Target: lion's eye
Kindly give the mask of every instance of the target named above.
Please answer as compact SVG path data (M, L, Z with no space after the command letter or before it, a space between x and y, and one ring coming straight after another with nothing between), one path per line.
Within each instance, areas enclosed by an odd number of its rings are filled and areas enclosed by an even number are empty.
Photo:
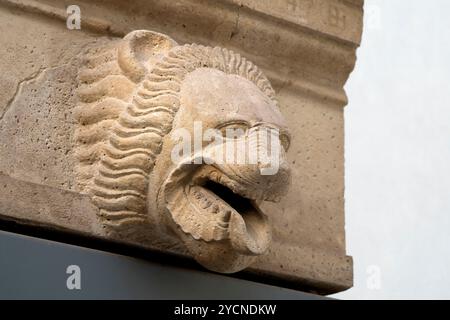
M223 137L229 139L237 139L245 135L246 134L249 127L248 123L244 122L233 122L221 126L218 128L221 132Z

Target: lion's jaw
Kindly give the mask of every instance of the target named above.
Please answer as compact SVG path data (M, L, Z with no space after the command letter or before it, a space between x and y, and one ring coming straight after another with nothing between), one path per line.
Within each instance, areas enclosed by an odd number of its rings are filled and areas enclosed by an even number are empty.
M204 266L214 271L228 273L239 271L249 266L257 256L265 253L270 245L271 237L271 230L267 215L258 207L262 201L278 201L286 189L289 173L287 166L283 165L276 176L261 176L257 166L201 165L195 165L190 161L186 161L175 168L164 183L159 201L167 211L169 223L175 232L183 241L196 260Z

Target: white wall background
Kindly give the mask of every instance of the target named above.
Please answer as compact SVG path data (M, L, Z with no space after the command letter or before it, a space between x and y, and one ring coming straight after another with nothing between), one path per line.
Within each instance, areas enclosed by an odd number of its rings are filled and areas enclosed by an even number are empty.
M356 67L346 86L350 102L345 111L346 131L346 224L348 253L354 257L355 287L334 297L342 299L435 299L450 298L450 0L365 0L365 29Z

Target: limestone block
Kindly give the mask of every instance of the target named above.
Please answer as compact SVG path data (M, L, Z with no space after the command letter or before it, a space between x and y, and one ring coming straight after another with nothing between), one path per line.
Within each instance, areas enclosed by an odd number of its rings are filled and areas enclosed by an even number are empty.
M250 0L194 1L78 1L81 12L81 30L69 30L66 26L66 6L57 0L0 0L1 83L0 106L0 219L70 232L193 258L208 269L228 273L240 271L244 277L324 294L344 290L352 286L352 261L345 251L344 195L344 132L343 109L347 101L343 87L355 63L355 52L361 39L363 0L298 0L256 1ZM252 141L255 127L278 129L280 136L279 169L275 175L263 176L258 165L226 166L191 165L196 153L175 165L171 159L176 129L192 129L195 121L201 121L205 129L235 127L245 130L241 140ZM202 144L202 159L215 160L218 148Z

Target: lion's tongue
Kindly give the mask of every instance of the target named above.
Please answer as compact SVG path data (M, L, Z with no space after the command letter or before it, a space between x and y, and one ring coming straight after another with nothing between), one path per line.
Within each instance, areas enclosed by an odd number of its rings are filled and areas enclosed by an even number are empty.
M189 197L193 204L203 217L202 221L204 222L201 227L210 229L202 232L205 236L208 235L215 240L220 240L229 238L233 247L244 254L255 255L263 253L268 247L270 240L270 234L266 217L254 206L248 206L244 208L239 212L213 192L200 186L192 186L189 191Z
M190 234L194 239L208 242L225 240L229 239L233 248L237 251L247 255L258 255L264 253L270 244L271 238L270 228L265 215L255 206L244 212L238 212L227 203L211 191L200 186L185 185L185 187L179 187L184 179L190 175L195 167L191 164L192 162L187 161L180 164L171 174L169 180L164 187L164 192L166 196L166 203L173 220L182 230L186 234ZM201 198L207 199L201 203L199 202Z

